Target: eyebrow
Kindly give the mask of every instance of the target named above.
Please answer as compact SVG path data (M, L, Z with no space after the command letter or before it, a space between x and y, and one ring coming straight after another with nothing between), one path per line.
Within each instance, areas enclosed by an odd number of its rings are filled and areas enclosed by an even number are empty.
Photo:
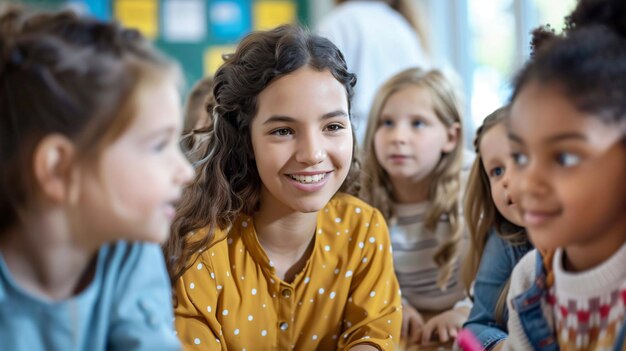
M265 121L263 122L264 126L266 124L278 122L296 122L296 119L292 117L288 116L280 115L273 115ZM320 120L331 119L329 118L340 117L348 117L347 113L345 111L341 110L337 110L325 114L320 117Z
M588 138L583 134L576 132L569 132L555 135L547 138L546 143L551 144L569 140L579 140L584 141ZM513 133L508 133L508 139L519 144L524 144L522 138Z

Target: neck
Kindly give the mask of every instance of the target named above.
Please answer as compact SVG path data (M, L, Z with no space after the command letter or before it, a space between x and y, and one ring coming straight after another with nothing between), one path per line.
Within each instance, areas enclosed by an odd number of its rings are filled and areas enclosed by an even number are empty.
M34 216L25 221L26 225L12 229L5 233L0 241L0 249L8 268L16 282L24 289L35 295L54 300L60 300L68 298L78 293L88 285L94 272L97 249L86 247L74 241L68 224L60 213L49 213L42 216Z
M585 271L593 268L603 263L617 252L626 242L626 216L622 216L619 221L608 231L601 235L594 235L586 242L576 245L569 245L564 248L564 258L563 266L565 270L575 272Z
M317 212L313 213L302 213L296 212L288 214L283 214L270 210L264 211L262 207L254 216L254 223L258 238L264 248L279 254L289 254L308 245L314 234L317 221Z
M428 194L431 181L429 177L420 180L391 178L391 182L393 191L393 198L394 202L402 204L405 203L420 203L428 200Z
M261 207L260 209L254 216L254 224L258 239L261 245L272 262L277 276L281 279L287 282L291 282L295 277L304 267L313 249L312 245L316 227L317 219L317 212L311 213L292 212L288 213L281 213L281 211L275 208L270 209Z

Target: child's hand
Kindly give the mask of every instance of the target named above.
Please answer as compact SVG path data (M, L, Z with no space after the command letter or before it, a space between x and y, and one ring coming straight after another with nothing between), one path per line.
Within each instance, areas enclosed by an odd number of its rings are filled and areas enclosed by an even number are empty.
M463 323L467 320L469 312L467 307L458 308L446 311L430 319L423 327L421 337L422 344L426 344L430 342L433 337L437 335L439 341L444 343L452 339L456 338L457 334L462 328Z
M403 319L402 323L401 336L402 339L406 340L406 346L416 344L419 342L423 327L424 323L423 319L420 313L408 303L403 303L402 312Z

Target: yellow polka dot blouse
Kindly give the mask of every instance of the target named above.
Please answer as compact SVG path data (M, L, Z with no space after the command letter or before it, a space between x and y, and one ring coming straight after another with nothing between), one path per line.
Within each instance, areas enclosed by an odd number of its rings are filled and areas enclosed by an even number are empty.
M388 230L381 213L365 203L349 195L337 194L318 215L314 248L304 270L297 275L292 283L286 283L276 276L272 265L257 239L252 219L246 216L239 218L228 233L218 232L213 245L196 257L194 263L175 284L178 303L175 309L175 323L179 338L187 350L343 350L359 344L370 344L382 350L394 350L401 329L401 300L398 283L395 277Z

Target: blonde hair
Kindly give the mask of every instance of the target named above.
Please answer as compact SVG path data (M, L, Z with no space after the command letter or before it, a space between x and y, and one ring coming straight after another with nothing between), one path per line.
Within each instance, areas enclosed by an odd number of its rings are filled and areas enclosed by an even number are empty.
M476 276L488 236L493 227L496 231L505 240L514 244L526 243L527 239L524 229L508 221L497 209L492 199L489 178L484 168L480 151L480 144L485 134L494 127L504 122L508 115L508 107L502 107L493 112L484 119L483 123L477 130L474 142L476 157L471 169L467 184L464 205L464 212L465 222L470 234L470 247L462 268L462 279L469 293L469 289ZM500 324L503 320L504 309L510 281L507 281L501 292L496 305L496 321Z
M458 246L462 233L462 227L460 221L460 174L462 166L463 145L462 138L462 120L459 104L459 97L453 84L438 70L425 71L419 68L411 68L397 74L384 83L375 96L370 113L365 137L363 171L359 196L381 211L388 222L394 217L392 203L394 195L389 176L379 162L375 154L374 137L379 125L380 115L389 97L402 89L413 86L424 88L432 95L435 115L447 128L456 123L459 125L459 139L453 151L442 155L438 164L429 177L433 180L429 186L428 197L431 205L425 217L424 226L427 230L434 231L442 217L446 216L452 228L452 235L440 245L433 257L440 270L436 285L440 288L445 286L452 274L453 264L457 256Z

